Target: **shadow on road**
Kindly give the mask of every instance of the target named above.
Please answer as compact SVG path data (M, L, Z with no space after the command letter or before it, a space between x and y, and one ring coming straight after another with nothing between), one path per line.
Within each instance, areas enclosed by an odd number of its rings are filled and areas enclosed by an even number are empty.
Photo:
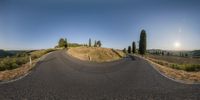
M132 55L128 55L124 58L130 60L135 61L137 59Z

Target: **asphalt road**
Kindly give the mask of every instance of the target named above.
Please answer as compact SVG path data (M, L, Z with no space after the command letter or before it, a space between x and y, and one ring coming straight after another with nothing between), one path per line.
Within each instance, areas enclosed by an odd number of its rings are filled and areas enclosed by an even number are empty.
M12 82L0 85L0 100L200 100L200 85L189 85L178 83L168 79L161 75L150 65L145 61L141 59L137 58L125 58L121 60L113 62L99 64L95 63L84 62L76 59L67 55L62 51L57 51L50 54L42 61L37 64L35 69L27 76L19 80Z

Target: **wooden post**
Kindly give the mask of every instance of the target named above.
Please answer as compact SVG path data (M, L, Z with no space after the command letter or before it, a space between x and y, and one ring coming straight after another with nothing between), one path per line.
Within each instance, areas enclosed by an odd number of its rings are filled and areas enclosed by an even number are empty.
M29 57L30 63L30 67L32 64L32 60L30 55Z

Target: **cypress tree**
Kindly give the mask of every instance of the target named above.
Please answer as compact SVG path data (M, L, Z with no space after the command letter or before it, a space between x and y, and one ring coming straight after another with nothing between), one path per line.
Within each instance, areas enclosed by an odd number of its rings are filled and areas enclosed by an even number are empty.
M91 38L89 38L89 47L91 47Z
M65 48L68 48L68 43L66 37L65 40Z
M97 47L97 41L95 39L94 46L95 47Z
M146 32L145 30L142 30L140 35L139 48L139 52L142 56L143 55L146 53L147 42L146 37L147 39Z
M132 53L136 53L136 45L134 41L133 40L132 47Z
M128 53L131 53L131 46L128 46Z

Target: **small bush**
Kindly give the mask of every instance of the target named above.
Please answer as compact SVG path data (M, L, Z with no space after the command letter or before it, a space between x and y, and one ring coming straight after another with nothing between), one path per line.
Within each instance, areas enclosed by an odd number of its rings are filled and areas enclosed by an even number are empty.
M181 70L180 66L177 64L171 64L170 68L171 66L171 68Z

